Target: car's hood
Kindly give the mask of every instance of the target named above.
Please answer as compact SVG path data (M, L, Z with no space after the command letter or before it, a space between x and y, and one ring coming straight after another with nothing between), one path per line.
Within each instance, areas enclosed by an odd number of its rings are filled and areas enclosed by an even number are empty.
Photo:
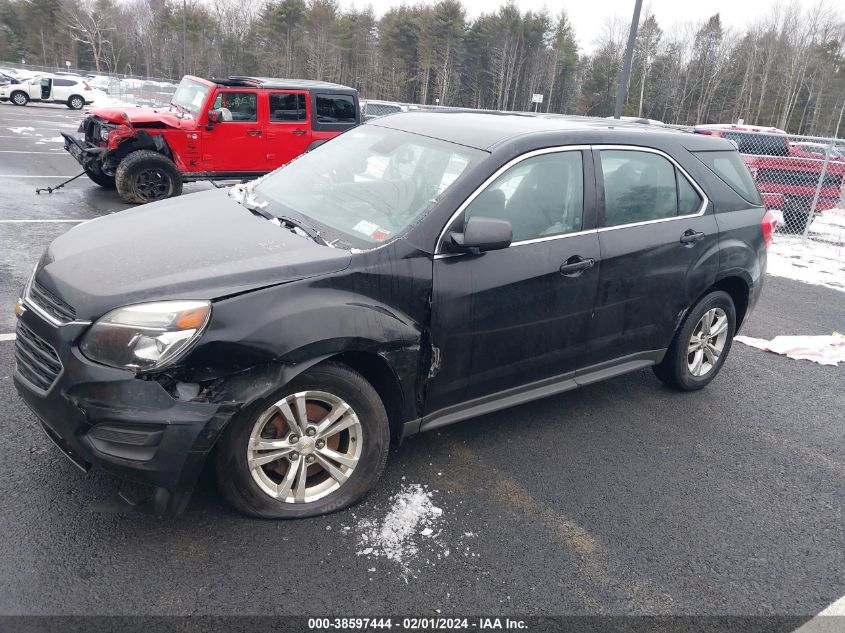
M152 124L181 129L194 129L196 125L195 119L188 114L179 113L169 108L135 107L109 107L99 108L88 109L88 114L93 115L110 122L120 124L129 123L134 126L143 127L150 127Z
M166 299L213 299L258 288L342 270L348 266L351 256L348 251L320 245L256 215L229 198L225 190L213 190L158 202L81 224L55 240L48 248L37 276L39 283L74 307L78 319L94 319L116 307L144 301Z

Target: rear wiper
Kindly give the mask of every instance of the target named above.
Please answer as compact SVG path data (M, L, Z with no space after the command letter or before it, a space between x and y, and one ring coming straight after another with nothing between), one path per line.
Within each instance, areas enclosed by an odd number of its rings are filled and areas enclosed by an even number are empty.
M300 230L317 243L324 246L328 245L326 241L322 238L319 231L287 216L273 216L273 219L287 226L292 229L298 229Z

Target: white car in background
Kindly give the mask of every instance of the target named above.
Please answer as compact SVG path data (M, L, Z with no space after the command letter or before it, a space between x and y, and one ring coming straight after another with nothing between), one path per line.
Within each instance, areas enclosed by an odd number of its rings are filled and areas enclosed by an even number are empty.
M43 75L34 77L19 84L11 84L0 87L0 101L8 101L19 106L27 105L30 101L58 103L63 104L72 109L79 110L93 102L94 95L90 86L83 78L69 75L62 76L56 75Z

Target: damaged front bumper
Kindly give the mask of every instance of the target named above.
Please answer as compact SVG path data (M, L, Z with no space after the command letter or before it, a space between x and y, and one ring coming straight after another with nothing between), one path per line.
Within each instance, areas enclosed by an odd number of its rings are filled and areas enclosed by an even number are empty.
M95 464L114 474L156 488L149 502L157 515L175 515L184 509L207 457L220 431L239 408L235 402L202 402L200 398L182 399L154 380L139 379L130 371L111 368L91 362L80 353L76 343L89 324L73 322L58 326L47 322L33 310L27 309L19 316L15 349L14 385L23 400L39 419L48 436L79 468L86 471Z
M104 167L107 166L109 150L105 147L92 147L82 140L65 132L61 132L64 142L64 149L87 171L95 173L106 173L111 176Z

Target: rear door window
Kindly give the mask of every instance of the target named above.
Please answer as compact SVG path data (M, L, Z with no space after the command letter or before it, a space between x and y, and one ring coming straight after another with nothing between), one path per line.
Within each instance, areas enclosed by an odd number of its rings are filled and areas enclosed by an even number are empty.
M666 158L656 153L633 150L600 150L600 158L604 182L605 198L604 220L601 226L608 227L665 219L697 213L700 209L703 199L685 176Z
M762 205L762 200L752 177L745 162L736 151L701 151L693 153L700 161L737 193L750 203L756 205Z
M307 117L306 94L302 93L278 92L271 92L269 95L269 107L270 121L275 122L292 122L305 121Z

